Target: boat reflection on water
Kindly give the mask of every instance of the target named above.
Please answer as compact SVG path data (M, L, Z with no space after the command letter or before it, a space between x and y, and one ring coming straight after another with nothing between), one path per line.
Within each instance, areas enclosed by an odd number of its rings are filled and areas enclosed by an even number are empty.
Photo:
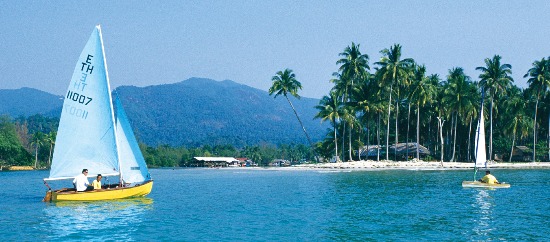
M102 201L78 202L73 201L69 202L55 202L47 205L44 209L45 216L47 217L46 221L51 227L51 233L47 236L51 239L71 239L114 240L140 240L134 237L135 232L139 229L146 226L143 219L147 212L153 209L153 199L145 197L138 198ZM112 232L116 229L116 233Z
M476 235L484 237L485 236L489 236L491 232L495 227L491 224L493 221L493 209L494 205L493 198L489 195L489 190L485 189L479 189L477 194L475 198L476 203L472 205L478 210L475 213L477 217L473 220L476 226L474 226L473 231Z

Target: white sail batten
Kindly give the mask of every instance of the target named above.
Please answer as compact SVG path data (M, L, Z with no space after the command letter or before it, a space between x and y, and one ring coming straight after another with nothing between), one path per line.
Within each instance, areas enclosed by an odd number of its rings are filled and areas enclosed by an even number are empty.
M76 64L65 98L57 134L50 175L48 179L71 178L81 173L82 169L88 169L90 176L98 174L119 174L119 161L116 147L115 126L107 72L100 27L96 26L80 56Z
M126 114L118 97L115 98L116 120L116 130L117 134L118 148L120 159L121 173L124 174L123 178L125 183L130 183L134 184L143 182L151 179L143 156L139 148L137 141L133 132Z

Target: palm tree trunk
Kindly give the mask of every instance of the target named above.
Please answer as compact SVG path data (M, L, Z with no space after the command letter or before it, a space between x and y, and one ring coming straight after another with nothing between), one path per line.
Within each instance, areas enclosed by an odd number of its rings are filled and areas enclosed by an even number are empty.
M335 150L335 156L338 160L338 156L337 152L338 154L337 149L338 151L337 144L337 130L336 119L333 120L334 128L334 134Z
M350 125L348 133L349 145L348 143L349 157L350 161L353 161L352 154L352 134L351 134L353 127L353 125Z
M396 115L395 126L396 133L395 136L395 148L394 157L394 161L397 161L397 153L398 135L398 124L399 106L399 98L400 100L399 93L399 86L398 86L397 90L398 95L396 99L396 110L395 117Z
M386 139L386 160L389 160L389 133L390 123L391 107L391 103L392 93L393 81L390 87L390 93L388 105L388 117Z
M341 143L342 150L341 155L342 153L342 157L341 161L344 162L345 160L345 132L346 126L345 122L346 121L342 122L343 126L343 129L341 133L342 135L342 145Z
M289 99L288 96L285 95L285 97L289 103L293 110L305 134L310 145L311 150L314 155L317 162L319 162L318 160L318 156L317 156L312 142L306 130L293 105Z
M38 145L35 145L35 161L34 168L37 168L37 161L38 163L37 159L38 149Z
M439 125L438 130L439 128L441 147L441 165L443 165L444 151L444 146L443 133L443 129L442 131L444 121L440 120L442 119L438 117L438 121Z
M456 154L456 142L457 134L457 130L458 116L457 118L458 112L455 112L454 129L454 134L453 149L453 153L451 161L456 162L455 158Z
M48 161L48 166L51 166L51 159L53 147L53 143L50 143L50 149Z
M471 118L470 119L469 125L468 140L468 153L467 160L469 161L471 160L471 156L470 152L471 148L471 131L472 121L473 117Z
M417 135L416 150L416 157L418 161L419 159L419 132L420 134L419 129L419 120L420 122L419 105L420 105L418 102L417 111L417 130L416 137Z
M381 116L380 118L380 113L378 113L377 131L377 161L380 161L380 122Z
M536 120L538 108L538 105L539 99L537 95L536 107L535 108L535 113L533 125L534 132L533 135L533 162L537 161L536 160L536 127Z
M407 157L406 159L408 162L409 158L409 151L408 147L409 135L409 129L410 125L409 127L410 121L410 113L411 105L409 101L408 105L408 109L407 124L407 129L406 140L407 148L406 153Z
M489 154L489 160L493 160L492 146L493 142L492 143L493 129L493 121L492 117L493 111L493 94L491 97L490 118L490 137Z
M516 120L514 125L513 134L512 144L509 160L510 163L512 158L513 153L513 149L515 144L515 140L516 130L517 124L517 120Z

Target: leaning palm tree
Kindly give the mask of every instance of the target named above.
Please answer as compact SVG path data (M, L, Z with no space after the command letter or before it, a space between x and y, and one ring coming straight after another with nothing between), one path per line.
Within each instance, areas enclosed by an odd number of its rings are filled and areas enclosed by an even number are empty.
M337 93L333 89L328 96L324 96L320 101L318 105L314 107L320 111L316 114L315 118L321 118L321 122L328 120L331 122L334 128L334 139L335 157L338 157L337 134L337 122L340 118L341 114L341 107L342 107L341 103L338 99Z
M439 82L439 78L437 74L434 74L429 77L425 77L426 69L424 65L420 66L416 65L414 71L414 76L412 88L410 95L411 102L416 103L417 113L416 152L416 159L420 159L419 153L420 133L420 107L425 105L428 102L435 96L436 88L437 86L432 85L434 82L437 83Z
M39 131L38 131L34 133L31 139L31 146L32 144L35 148L35 161L34 168L37 168L38 166L38 153L39 147L43 145L45 141L45 137L43 133Z
M297 112L292 103L288 97L288 93L298 99L301 97L298 94L298 89L302 89L302 86L300 82L296 80L295 75L292 70L287 68L283 71L279 71L272 78L273 83L269 90L269 95L275 94L274 97L275 98L279 95L283 95L286 99L293 110L306 136L311 148L313 154L315 154L315 150L312 142ZM315 155L315 156L317 160L317 156Z
M535 161L536 153L535 149L536 143L536 125L538 106L540 98L544 95L550 86L550 61L542 57L542 60L533 62L532 67L523 77L530 77L528 80L529 88L534 90L536 98L535 112L533 122L533 162Z
M389 49L385 49L380 52L384 55L379 62L374 63L379 66L376 72L377 79L381 81L380 85L390 85L389 95L387 124L386 143L386 160L390 159L389 158L389 131L391 111L391 101L393 89L394 86L398 86L403 79L409 74L409 70L414 62L412 58L401 59L401 45L395 44ZM398 130L396 130L396 146L398 142Z
M495 96L504 93L506 89L510 87L514 80L510 75L512 74L511 65L509 64L501 64L501 56L495 55L492 59L486 58L485 61L485 67L478 67L475 69L483 72L478 76L481 80L481 85L484 89L489 91L490 99L490 126L489 159L493 160L492 152L493 122L493 118L494 100Z

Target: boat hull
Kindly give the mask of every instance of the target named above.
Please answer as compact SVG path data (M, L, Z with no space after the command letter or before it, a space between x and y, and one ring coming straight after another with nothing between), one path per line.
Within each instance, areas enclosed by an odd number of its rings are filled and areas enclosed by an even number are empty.
M510 188L511 186L511 185L506 183L505 185L504 183L498 184L490 184L477 181L463 181L462 183L462 187L477 188Z
M95 201L108 200L129 198L138 197L142 197L147 195L151 192L153 184L152 180L138 186L118 188L108 189L102 189L83 192L70 191L66 189L63 189L55 191L48 191L43 201Z

